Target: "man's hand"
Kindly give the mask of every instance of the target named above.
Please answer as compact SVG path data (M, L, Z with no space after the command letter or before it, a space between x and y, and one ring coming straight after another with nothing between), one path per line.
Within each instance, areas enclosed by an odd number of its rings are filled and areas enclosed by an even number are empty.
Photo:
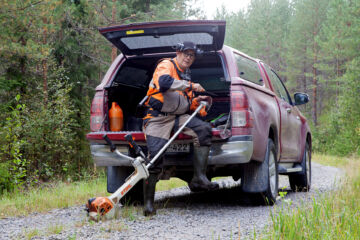
M196 97L197 102L206 101L208 103L207 108L207 110L210 109L210 108L212 104L212 98L209 96L200 96Z
M198 83L192 83L192 87L193 91L198 92L205 92L205 89Z

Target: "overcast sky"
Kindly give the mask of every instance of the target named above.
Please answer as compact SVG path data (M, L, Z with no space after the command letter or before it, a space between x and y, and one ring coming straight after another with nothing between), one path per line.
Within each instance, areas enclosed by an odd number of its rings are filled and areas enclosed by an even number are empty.
M216 13L216 9L221 7L222 4L224 4L228 12L236 12L240 9L246 9L246 8L251 0L199 0L199 3L201 7L204 11L208 18L209 19L213 19L213 15Z

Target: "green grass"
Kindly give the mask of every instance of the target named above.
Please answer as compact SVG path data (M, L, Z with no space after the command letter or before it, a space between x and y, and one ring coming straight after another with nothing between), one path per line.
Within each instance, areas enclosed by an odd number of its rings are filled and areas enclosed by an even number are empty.
M29 240L35 237L40 235L40 233L38 229L34 229L27 231L25 234L25 236L17 236L20 238L24 238Z
M107 193L106 181L106 177L100 177L91 180L68 183L61 182L49 184L39 187L33 187L25 191L17 191L10 193L6 193L0 196L0 218L15 216L25 216L34 212L46 212L52 209L59 208L63 208L86 203L89 198L99 196L108 196L111 194ZM171 180L159 181L156 187L156 191L163 191L187 185L187 183L177 178L171 178Z
M156 187L156 191L164 191L184 186L187 186L187 183L184 181L178 178L172 178L169 180L162 180L157 183Z
M64 228L64 226L60 225L53 225L49 227L48 227L47 231L49 235L58 234L60 234Z
M334 156L322 154L314 153L312 155L312 160L323 165L326 165L338 167L345 167L349 162L355 160L352 158L357 158L355 157L351 157L349 158Z
M286 208L274 211L271 216L273 225L270 228L268 233L261 236L257 236L258 239L360 239L360 175L359 171L360 165L360 159L355 157L347 158L331 157L323 155L319 155L313 154L313 160L322 164L340 166L346 171L347 178L344 181L342 187L313 199L312 204L304 204L300 207L296 208L290 205Z
M35 229L28 230L24 230L22 233L18 234L16 239L32 239L36 237L42 238L42 237L54 235L59 234L63 231L65 227L62 225L51 225L46 229L40 230L35 228Z
M60 182L55 184L51 184L43 187L34 187L25 191L18 191L10 193L6 193L0 196L0 218L12 216L24 216L34 212L45 212L57 208L63 208L83 204L91 197L109 195L106 191L106 180L103 176L92 180L82 181L70 183L66 183Z

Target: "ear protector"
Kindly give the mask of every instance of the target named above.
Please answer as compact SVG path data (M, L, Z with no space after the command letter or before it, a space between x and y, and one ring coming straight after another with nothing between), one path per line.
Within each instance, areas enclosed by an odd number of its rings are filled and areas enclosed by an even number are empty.
M181 53L183 51L185 46L184 45L183 43L177 43L175 47L176 51L180 51Z
M175 47L175 50L178 51L183 52L185 48L184 44L182 43L177 43ZM194 51L195 51L196 56L199 56L203 54L203 51L200 49L196 47L195 47Z

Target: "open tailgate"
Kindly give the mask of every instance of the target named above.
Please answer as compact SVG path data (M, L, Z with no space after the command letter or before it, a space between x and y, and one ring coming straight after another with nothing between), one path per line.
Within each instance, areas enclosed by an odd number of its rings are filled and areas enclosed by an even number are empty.
M226 21L217 20L180 20L178 21L167 21L155 22L137 23L125 25L100 28L99 30L102 35L119 49L124 55L139 55L153 53L175 52L174 46L178 43L186 41L193 41L198 47L204 51L216 51L221 49L224 42Z

